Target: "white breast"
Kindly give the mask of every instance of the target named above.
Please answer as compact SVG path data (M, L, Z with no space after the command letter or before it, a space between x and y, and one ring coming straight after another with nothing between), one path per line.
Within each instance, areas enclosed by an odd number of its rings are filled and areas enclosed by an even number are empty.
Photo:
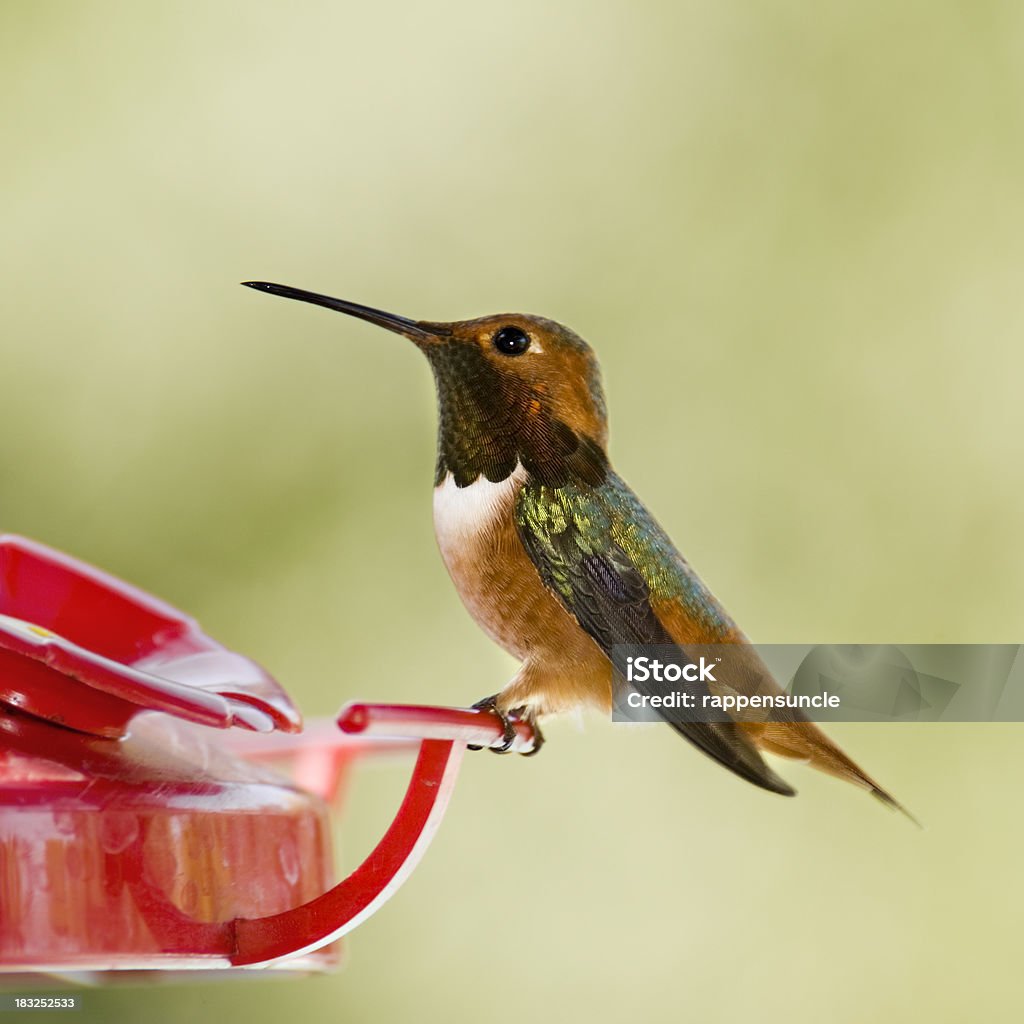
M526 656L517 632L507 613L508 594L519 582L509 558L509 537L514 528L511 521L516 494L526 476L525 470L519 467L504 481L493 483L481 477L466 487L457 487L450 473L434 490L434 517L435 533L442 557L463 603L481 628L499 644L518 657Z
M500 482L493 483L482 476L466 487L457 487L451 472L434 490L433 508L436 537L444 559L451 566L453 558L463 552L464 547L477 541L481 535L489 532L498 517L508 515L510 505L526 474L520 465L512 475Z

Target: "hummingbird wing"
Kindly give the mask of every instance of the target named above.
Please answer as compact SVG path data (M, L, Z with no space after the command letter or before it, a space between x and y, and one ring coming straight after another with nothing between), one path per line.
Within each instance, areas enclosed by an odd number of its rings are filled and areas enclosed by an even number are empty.
M705 642L728 642L735 628L639 500L621 479L612 473L598 486L577 483L555 488L530 480L521 488L516 500L516 521L520 539L543 580L610 660L615 645L679 644L658 614L659 606L685 604L687 613L697 619ZM674 720L666 713L665 720L703 752L753 784L790 796L795 791L771 770L747 735L733 722L699 722Z

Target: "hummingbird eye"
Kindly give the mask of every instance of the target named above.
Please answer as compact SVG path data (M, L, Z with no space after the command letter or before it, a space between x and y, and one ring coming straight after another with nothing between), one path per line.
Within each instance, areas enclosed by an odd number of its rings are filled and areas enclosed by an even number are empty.
M523 330L514 326L506 326L499 329L493 337L493 344L496 350L505 355L513 356L523 354L530 347L530 338Z

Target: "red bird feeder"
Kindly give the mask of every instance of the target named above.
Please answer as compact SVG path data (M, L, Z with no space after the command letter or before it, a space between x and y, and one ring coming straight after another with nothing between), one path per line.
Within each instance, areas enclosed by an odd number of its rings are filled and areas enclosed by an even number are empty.
M15 973L258 967L326 970L336 961L330 944L373 914L409 876L441 823L466 744L500 745L501 721L490 712L432 707L350 704L338 716L339 731L320 725L301 733L301 717L282 688L260 666L209 639L192 619L132 586L38 543L0 536L0 970ZM361 865L335 885L328 804L349 764L374 752L420 748L403 803L385 835ZM515 749L528 750L534 740L529 725L518 722ZM262 762L289 759L293 781ZM243 729L228 743L214 730Z

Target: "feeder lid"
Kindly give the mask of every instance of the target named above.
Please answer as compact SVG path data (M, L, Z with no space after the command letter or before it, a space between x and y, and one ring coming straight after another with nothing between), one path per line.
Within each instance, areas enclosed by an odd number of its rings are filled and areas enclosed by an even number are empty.
M143 711L161 711L189 721L218 728L238 727L259 732L301 730L301 716L279 684L255 662L228 650L204 634L193 619L169 605L104 572L36 542L8 535L0 537L0 701L27 713L79 731L106 737L124 736L132 718Z

